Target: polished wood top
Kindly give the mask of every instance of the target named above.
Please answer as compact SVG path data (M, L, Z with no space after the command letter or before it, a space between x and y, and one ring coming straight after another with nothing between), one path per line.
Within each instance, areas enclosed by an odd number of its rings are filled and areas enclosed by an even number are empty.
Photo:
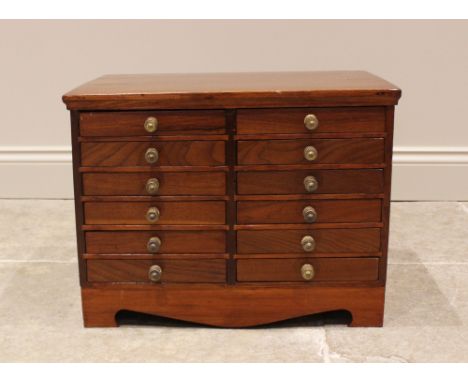
M105 75L82 85L67 93L62 97L68 109L79 110L151 109L210 108L274 107L333 106L396 105L401 95L401 90L394 85L374 75L364 71L317 71L315 72L287 72L164 74Z

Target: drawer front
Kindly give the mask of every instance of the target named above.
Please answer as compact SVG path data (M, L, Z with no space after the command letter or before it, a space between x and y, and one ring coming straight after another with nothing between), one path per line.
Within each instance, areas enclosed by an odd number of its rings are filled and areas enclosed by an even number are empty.
M241 230L237 231L237 250L239 254L266 254L270 253L281 254L296 253L305 254L328 253L367 253L380 251L380 228L365 228L363 229L320 229L298 230ZM305 250L303 242L305 237L312 237L314 242L315 248L310 252Z
M182 254L191 254L226 253L225 236L225 231L156 231L94 231L86 232L85 236L86 242L86 252L92 254L130 254L134 253L139 254L155 253ZM148 244L152 238L157 238L161 241L158 251L151 252L148 248Z
M214 111L172 111L110 112L85 112L80 114L80 135L85 136L139 136L152 135L156 136L160 135L225 134L225 120L224 111ZM155 131L148 131L145 127L145 122L151 117L156 118Z
M310 163L331 164L379 164L384 162L384 140L380 138L373 139L323 139L289 140L238 141L238 164L242 165L269 164L306 164Z
M84 173L82 177L83 181L83 191L85 195L148 195L147 186L151 179L157 179L159 186L156 195L224 195L226 188L226 176L224 172L156 172L152 173Z
M238 224L272 224L317 223L344 223L367 222L381 222L381 199L367 199L365 200L313 200L283 201L241 201L237 202L237 220ZM309 217L311 212L313 217Z
M190 202L181 201L173 202L161 202L88 202L84 203L84 210L85 224L178 224L182 225L187 224L226 224L225 209L225 201L212 201Z
M296 108L274 109L249 109L239 110L237 114L237 134L243 134L286 133L341 132L345 133L360 132L381 132L385 131L385 109L381 107L346 107L342 108ZM315 115L318 121L318 126L313 130L307 129L304 121L305 117L310 114Z
M215 283L223 283L226 279L226 265L225 260L124 260L87 260L87 277L89 282L111 282L115 283L138 282L154 283L149 280L149 270L151 266L158 265L161 270L160 280L156 283L182 283L186 282Z
M370 170L314 170L292 171L242 171L237 173L238 189L239 194L307 194L312 193L319 194L362 193L379 193L383 191L383 174L382 170L376 169ZM316 190L312 192L307 191L305 187L305 181L308 176L313 176L319 185Z
M146 166L150 165L159 166L216 166L225 164L225 143L222 141L168 141L166 142L86 142L81 144L82 156L81 154L82 166ZM157 155L156 162L148 155Z
M301 281L305 282L324 281L374 281L378 279L378 258L324 258L308 259L300 258L298 259L249 259L237 261L237 281L244 282L292 281ZM301 268L306 264L312 265L313 278L309 280L305 280L302 275Z

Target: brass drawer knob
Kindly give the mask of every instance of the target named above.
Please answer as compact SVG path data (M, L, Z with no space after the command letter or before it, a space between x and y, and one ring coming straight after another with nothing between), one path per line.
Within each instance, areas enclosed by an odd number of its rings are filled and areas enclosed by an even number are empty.
M318 188L318 183L317 179L313 176L306 176L304 179L304 186L306 191L310 193L311 193L317 190Z
M306 206L303 210L303 217L306 223L312 223L316 221L317 217L317 213L315 209L311 206Z
M318 118L313 114L309 114L305 116L304 120L304 124L307 129L313 131L311 130L315 130L318 127L319 123Z
M148 194L153 195L159 192L159 183L158 179L154 178L150 178L146 183L146 192L147 190Z
M156 163L157 162L159 158L159 154L157 149L155 148L148 148L145 153L145 159L147 163L152 164Z
M153 223L158 221L160 216L160 212L158 208L156 207L150 207L147 212L146 215L146 217L147 221Z
M159 282L161 278L162 274L162 268L158 265L153 265L149 268L148 275L148 276L151 282Z
M301 274L303 279L308 281L313 279L315 272L313 266L310 264L304 264L301 268Z
M306 252L310 252L314 251L316 245L315 240L312 236L308 235L307 235L303 237L301 241L301 245L304 251Z
M311 146L307 146L304 150L304 158L308 161L313 161L317 159L318 153L317 149L315 147Z
M144 127L147 132L152 133L156 131L158 126L158 122L157 118L153 117L149 117L145 120L144 125Z
M156 236L150 238L147 244L147 248L148 252L153 253L157 253L159 250L162 243L160 238Z

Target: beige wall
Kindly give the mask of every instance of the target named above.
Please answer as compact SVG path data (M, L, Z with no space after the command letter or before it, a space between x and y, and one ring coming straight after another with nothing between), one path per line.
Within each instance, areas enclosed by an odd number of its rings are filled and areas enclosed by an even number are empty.
M0 21L1 86L0 97L0 177L26 176L31 172L57 177L56 187L53 191L48 184L37 185L36 191L25 192L19 185L0 186L0 196L71 196L69 164L69 138L68 115L60 99L63 93L82 82L106 73L245 71L364 69L384 77L403 89L403 97L397 109L395 141L396 158L394 197L400 199L464 199L460 192L466 188L468 200L468 186L458 180L461 171L468 169L468 130L466 114L468 107L468 21ZM454 187L428 189L431 174L447 177ZM416 182L413 174L428 173Z

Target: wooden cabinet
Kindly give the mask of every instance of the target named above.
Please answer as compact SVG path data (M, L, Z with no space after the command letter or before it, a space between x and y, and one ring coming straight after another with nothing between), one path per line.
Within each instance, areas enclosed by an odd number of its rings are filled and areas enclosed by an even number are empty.
M387 260L393 123L393 112L402 92L395 86L367 72L303 72L299 73L271 73L105 76L77 88L62 97L71 113L78 257L85 326L116 326L115 315L119 310L130 310L224 327L251 326L324 311L347 310L352 314L352 326L382 326Z

